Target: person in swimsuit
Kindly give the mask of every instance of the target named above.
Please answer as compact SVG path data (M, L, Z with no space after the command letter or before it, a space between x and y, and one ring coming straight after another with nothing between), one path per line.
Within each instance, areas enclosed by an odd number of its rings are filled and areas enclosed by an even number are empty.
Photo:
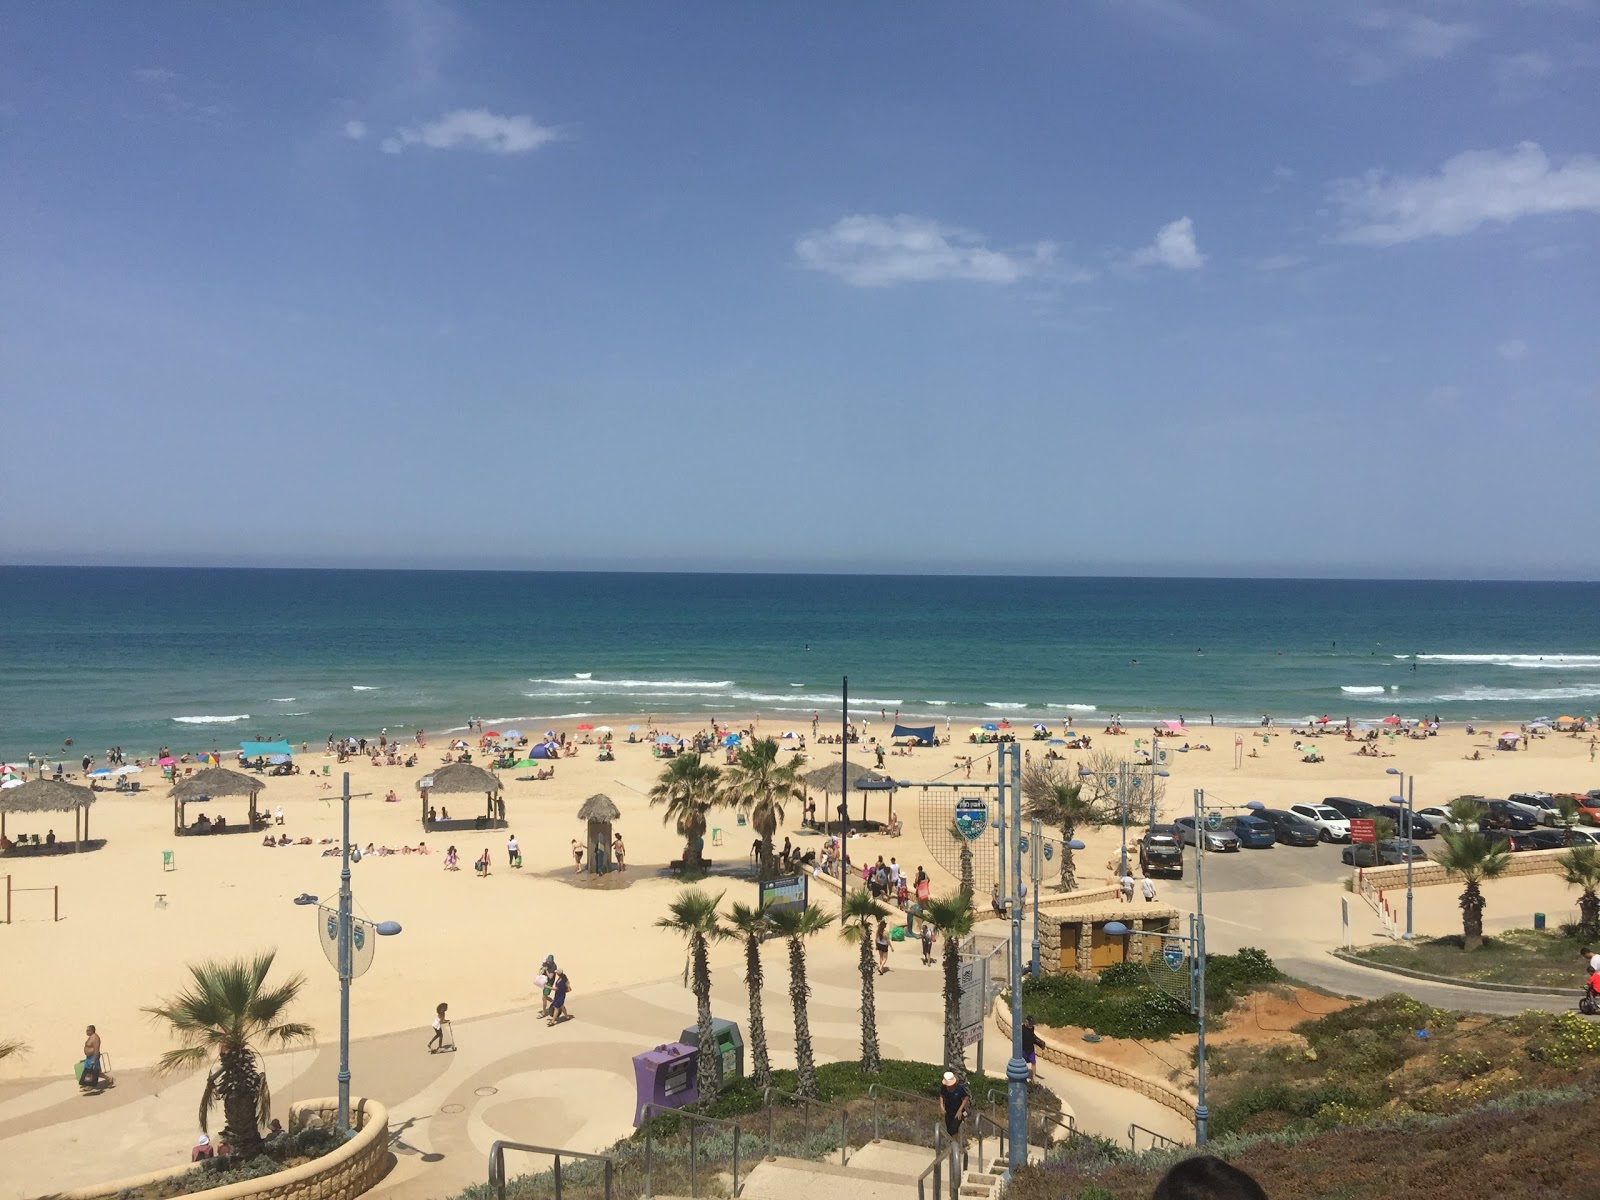
M875 936L875 946L877 950L879 961L878 974L884 974L889 970L888 963L888 958L890 947L890 941L885 918L880 918L877 924Z

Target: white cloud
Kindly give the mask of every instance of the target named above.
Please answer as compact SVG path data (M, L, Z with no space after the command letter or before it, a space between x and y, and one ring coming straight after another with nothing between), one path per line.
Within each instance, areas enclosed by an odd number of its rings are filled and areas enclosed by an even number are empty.
M1538 85L1556 72L1556 63L1549 54L1538 50L1530 50L1499 57L1494 65L1494 75L1500 98L1509 102L1528 98L1538 91Z
M1257 261L1255 266L1258 271L1272 272L1290 269L1303 264L1307 260L1301 255L1285 253L1271 256Z
M177 78L176 73L170 69L159 67L147 67L134 70L134 77L138 82L146 84L157 84L170 82Z
M953 280L1008 284L1043 273L1054 264L1056 243L1043 241L1009 250L992 249L982 235L927 218L904 214L888 217L868 214L842 217L828 228L810 231L797 239L793 249L802 266L835 275L855 287L883 287L902 283Z
M1482 36L1482 30L1466 21L1447 21L1420 14L1380 9L1357 18L1357 25L1374 34L1372 43L1352 56L1355 82L1365 84L1377 83L1414 64L1444 61Z
M1431 236L1459 236L1490 222L1505 224L1532 215L1584 212L1600 213L1600 161L1590 156L1572 156L1561 167L1554 166L1537 143L1526 142L1506 151L1467 151L1448 160L1436 175L1398 177L1375 169L1358 178L1335 182L1331 196L1343 210L1342 242L1386 247Z
M1196 244L1192 219L1186 216L1167 224L1159 230L1153 243L1135 253L1132 258L1134 265L1159 265L1181 270L1198 269L1205 261L1205 256L1199 252Z
M367 136L368 128L361 120L349 120L343 124L343 135L350 140L362 140Z
M415 127L401 128L380 143L384 153L398 154L408 147L419 146L441 150L463 148L479 150L500 155L513 155L533 151L563 136L557 129L539 124L529 115L500 115L485 109L462 109L447 113L438 119Z
M1500 357L1508 361L1516 360L1524 356L1529 348L1525 340L1518 338L1514 338L1501 343L1495 348Z

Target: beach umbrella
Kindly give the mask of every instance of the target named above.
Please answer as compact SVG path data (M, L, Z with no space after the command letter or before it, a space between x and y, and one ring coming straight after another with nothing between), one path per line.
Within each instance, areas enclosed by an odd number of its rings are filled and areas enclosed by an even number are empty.
M999 728L1004 729L1010 729L1011 726L1008 720L1002 720L999 724Z
M1048 728L1045 724L1036 722L1033 725L1034 730L1042 732L1047 732Z
M1168 730L1174 732L1184 732L1184 727L1179 721L1167 720L1164 723Z
M730 733L723 738L723 746L737 746L741 742L738 734Z
M1356 726L1357 731L1368 732L1372 731L1373 727L1370 723L1361 723Z
M523 737L521 730L511 729L503 733L503 737L509 739L519 739Z
M482 736L489 738L500 738L501 734L497 731L489 731Z
M632 724L627 727L628 731L633 732L638 731L641 727L636 724Z
M142 773L144 769L136 765L128 764L117 768L110 773L115 776L123 776Z
M592 724L586 722L579 724L575 727L577 731L593 731L594 727Z
M661 745L670 745L675 743L676 739L667 734L662 734L657 737L656 744Z
M291 761L291 756L287 754L276 754L268 757L266 761L272 765L281 765Z
M556 732L552 729L547 729L544 736L548 739L552 739L556 737Z
M1388 725L1399 725L1401 722L1401 718L1397 715L1391 715L1382 719L1382 723Z
M9 789L23 786L23 781L14 775L8 775L2 780L0 780L0 789Z
M602 733L609 734L613 731L610 726L603 725L598 727L597 726L597 731Z
M172 756L168 755L169 756L162 756L159 760L159 765L163 767L167 767L175 765L176 761Z
M988 723L981 726L983 731L990 732L998 731L998 726L992 723Z
M87 773L88 777L93 778L102 778L111 776L114 772L109 768L98 768Z

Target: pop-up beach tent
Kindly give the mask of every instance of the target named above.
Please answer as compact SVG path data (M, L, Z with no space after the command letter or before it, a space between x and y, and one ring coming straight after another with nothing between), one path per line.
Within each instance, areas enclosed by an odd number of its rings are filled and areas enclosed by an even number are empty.
M930 746L935 743L935 726L919 727L908 727L896 723L891 734L891 740L902 738L912 738Z
M240 743L241 753L246 759L260 757L266 758L276 755L292 755L293 752L287 740L269 741L271 742L251 741L244 741Z

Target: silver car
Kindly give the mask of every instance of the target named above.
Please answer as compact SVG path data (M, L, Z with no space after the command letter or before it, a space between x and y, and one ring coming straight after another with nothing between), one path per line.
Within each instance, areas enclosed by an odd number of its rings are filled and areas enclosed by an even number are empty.
M1216 829L1202 829L1206 850L1217 852L1234 852L1240 850L1240 841L1232 830L1220 828ZM1193 817L1181 817L1173 822L1175 831L1180 842L1185 845L1196 845L1195 821Z

